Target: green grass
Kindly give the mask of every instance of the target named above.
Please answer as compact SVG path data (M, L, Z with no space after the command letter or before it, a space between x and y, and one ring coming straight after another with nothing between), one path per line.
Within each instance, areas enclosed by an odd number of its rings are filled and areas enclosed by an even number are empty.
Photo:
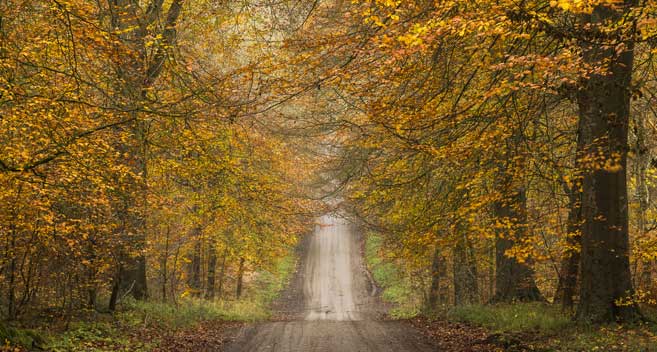
M172 331L189 328L203 322L214 321L254 321L267 319L269 315L268 307L262 302L251 298L234 301L205 301L201 299L186 298L175 304L160 302L152 302L130 301L125 304L121 311L114 314L113 319L103 319L103 321L82 321L73 323L68 331L61 333L52 333L46 346L47 350L57 352L62 351L149 351L158 345L158 341L142 341L129 335L130 332L141 331Z
M497 331L521 332L531 330L538 330L544 332L556 332L573 326L574 324L569 317L561 313L557 307L540 303L519 303L515 304L485 305L474 305L454 307L448 313L448 319L463 322L468 322Z
M54 352L78 352L87 351L91 352L110 351L128 351L143 352L152 350L156 345L158 341L138 341L125 335L119 324L115 324L104 322L76 322L66 331L62 333L52 335L46 345L45 349Z
M413 288L409 281L395 264L381 258L381 253L383 246L383 240L380 236L373 234L369 234L366 239L365 252L365 259L368 267L371 272L374 279L383 291L381 296L384 301L392 303L393 307L388 314L394 318L408 318L416 316L421 312L422 306L421 296Z
M0 323L0 346L26 346L30 347L34 345L41 345L45 343L44 337L38 332L34 330L28 329L22 329L7 325L3 323Z
M168 303L148 301L144 302L138 302L134 301L126 305L125 310L119 313L118 319L126 324L134 326L155 324L170 328L182 328L190 326L199 322L215 320L240 321L253 321L267 319L269 315L268 308L260 301L249 299L233 301L208 301L200 299L186 298L175 305Z
M562 313L558 307L541 303L515 303L517 304L477 305L454 307L448 312L447 319L472 324L490 329L494 333L522 335L523 342L529 344L542 351L657 351L657 327L653 324L647 324L632 326L622 326L614 324L602 326L579 326L566 314Z
M293 252L290 252L287 256L283 257L277 264L272 272L268 271L264 271L259 273L254 292L254 300L266 306L270 304L278 297L280 293L288 284L295 270L297 262L297 258Z
M603 326L596 329L585 329L579 328L568 333L561 334L550 339L546 344L551 350L559 351L657 351L657 337L654 331L648 328L613 326Z

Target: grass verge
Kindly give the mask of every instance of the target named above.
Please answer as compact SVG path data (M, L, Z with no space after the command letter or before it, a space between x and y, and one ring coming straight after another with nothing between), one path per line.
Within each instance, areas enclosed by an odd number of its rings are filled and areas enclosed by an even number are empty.
M422 308L422 300L416 289L414 290L410 281L406 279L401 270L396 264L388 260L385 260L382 254L383 245L383 239L379 236L371 233L367 235L365 245L365 259L367 266L376 282L382 289L381 297L384 301L393 304L388 313L392 318L408 318L413 317L419 314Z
M599 326L584 326L578 325L567 315L561 312L559 308L552 305L540 303L515 303L517 304L481 305L454 307L447 315L448 320L466 323L485 328L504 346L511 350L510 346L515 346L521 350L552 351L627 351L638 352L657 351L657 325L650 323L628 326L614 324Z
M572 321L565 315L561 313L557 307L540 303L519 303L517 304L485 305L475 305L455 307L448 312L448 319L461 322L466 322L488 328L494 331L520 332L529 331L537 331L551 333L573 327Z

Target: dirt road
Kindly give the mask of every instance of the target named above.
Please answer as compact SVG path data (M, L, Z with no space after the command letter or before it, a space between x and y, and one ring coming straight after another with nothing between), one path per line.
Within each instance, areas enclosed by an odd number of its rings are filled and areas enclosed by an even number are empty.
M362 352L387 351L404 352L433 350L426 340L408 325L402 322L376 320L383 310L376 297L370 296L371 284L366 277L355 232L346 221L334 216L327 215L319 219L319 223L306 244L300 268L288 291L284 293L278 308L292 317L292 321L267 322L244 328L236 340L226 349L230 352L280 351L285 352Z

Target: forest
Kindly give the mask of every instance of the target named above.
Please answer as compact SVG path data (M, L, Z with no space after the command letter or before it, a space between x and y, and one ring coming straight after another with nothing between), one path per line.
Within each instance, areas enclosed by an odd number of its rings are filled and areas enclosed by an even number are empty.
M276 332L256 348L239 339L243 331L266 334L255 322L296 331L320 323L301 318L310 308L309 285L295 282L314 275L332 276L340 262L328 268L310 255L336 255L314 247L313 238L349 232L355 241L335 245L352 255L344 272L352 289L359 318L350 318L366 331L376 324L413 337L399 337L405 346L427 340L427 351L657 351L657 201L657 21L656 0L0 0L0 351L270 351L264 345L289 338ZM387 351L379 348L333 345L316 351ZM374 319L360 295L386 309ZM315 351L286 340L282 351ZM395 351L425 351L419 347L398 347ZM358 292L361 279L369 285L366 293ZM325 213L341 218L326 222ZM377 344L385 337L370 337Z

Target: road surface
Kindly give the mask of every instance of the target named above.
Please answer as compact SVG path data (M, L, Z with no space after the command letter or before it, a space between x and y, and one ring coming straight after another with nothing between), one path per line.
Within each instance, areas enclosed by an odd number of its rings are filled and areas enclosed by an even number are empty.
M278 308L286 313L291 321L268 322L244 328L234 342L226 348L230 352L257 352L264 351L291 352L373 352L377 351L412 352L421 352L434 350L419 333L403 322L377 320L384 310L377 298L370 295L372 286L365 273L356 235L349 223L333 215L328 215L320 218L313 234L305 244L300 269L287 292L284 293Z

